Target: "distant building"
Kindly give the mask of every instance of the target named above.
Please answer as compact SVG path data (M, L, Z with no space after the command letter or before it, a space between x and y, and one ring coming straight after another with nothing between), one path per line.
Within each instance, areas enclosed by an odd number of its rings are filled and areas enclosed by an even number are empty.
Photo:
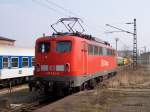
M15 44L15 42L16 40L11 39L0 36L0 45L5 46L14 46Z
M150 64L150 52L145 52L147 53L142 53L140 56L142 65L143 64Z

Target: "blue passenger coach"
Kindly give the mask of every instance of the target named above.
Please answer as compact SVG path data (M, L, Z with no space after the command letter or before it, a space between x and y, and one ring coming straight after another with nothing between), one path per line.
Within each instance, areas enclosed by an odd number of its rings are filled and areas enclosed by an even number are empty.
M34 65L35 60L34 58L35 52L34 54L34 49L21 48L11 47L4 47L0 46L0 85L3 86L7 86L8 84L8 80L9 82L10 80L13 85L25 82L27 80L33 75Z

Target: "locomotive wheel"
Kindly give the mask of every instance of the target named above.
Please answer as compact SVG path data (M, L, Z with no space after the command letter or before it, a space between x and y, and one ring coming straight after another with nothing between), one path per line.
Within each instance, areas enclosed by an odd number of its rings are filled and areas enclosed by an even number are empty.
M117 72L113 72L113 76L116 76L117 74Z
M64 96L66 96L72 94L73 92L72 88L66 88L62 91L64 91Z
M74 87L73 90L74 93L78 92L82 89L79 87Z
M103 80L103 77L101 75L99 78L100 82L104 81Z
M81 90L85 91L83 90L89 90L89 81L88 81L84 83L83 83L81 87Z
M112 77L112 73L108 73L107 77L108 79Z
M90 89L94 89L96 86L96 80L95 79L91 79L90 82Z

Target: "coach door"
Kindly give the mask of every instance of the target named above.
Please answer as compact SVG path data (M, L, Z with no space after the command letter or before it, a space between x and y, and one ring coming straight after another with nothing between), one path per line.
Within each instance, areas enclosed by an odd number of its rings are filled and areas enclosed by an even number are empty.
M87 46L86 42L83 41L82 44L82 59L83 63L82 61L83 67L83 73L86 74L87 74L87 69L88 71L87 64L87 57L88 59L87 54Z

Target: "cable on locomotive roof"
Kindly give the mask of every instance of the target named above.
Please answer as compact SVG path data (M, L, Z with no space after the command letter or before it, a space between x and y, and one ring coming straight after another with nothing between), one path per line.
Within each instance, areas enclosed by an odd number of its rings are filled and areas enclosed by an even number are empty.
M71 18L62 18L60 19L55 23L51 25L52 29L57 33L55 34L61 34L61 32L57 31L55 26L59 24L60 23L65 26L65 27L68 31L68 33L75 33L76 32L75 27L76 23L77 24L81 27L82 31L80 32L83 33L85 31L83 27L80 22L84 23L83 22L80 18L73 17L69 17Z

